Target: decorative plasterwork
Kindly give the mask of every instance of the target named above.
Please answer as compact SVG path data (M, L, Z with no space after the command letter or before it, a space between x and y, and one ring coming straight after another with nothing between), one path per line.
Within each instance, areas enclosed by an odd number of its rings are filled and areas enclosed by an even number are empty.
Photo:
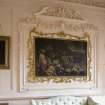
M64 30L62 31L68 30L77 32L78 31L84 32L89 31L98 31L98 28L92 24L87 23L83 17L83 16L80 15L80 13L71 8L67 7L69 8L60 6L56 7L57 6L53 7L46 7L41 11L37 13L34 13L33 17L29 18L27 18L23 21L26 23L28 23L35 24L35 28L36 26L39 31L41 30L42 32L46 30L46 28L48 32L50 28L51 29L53 30L59 31L57 30L61 31Z
M50 89L53 87L53 89L62 88L62 87L69 88L79 87L80 88L88 88L93 87L96 85L95 76L95 52L95 40L98 30L98 28L92 24L87 23L83 20L81 19L80 21L78 18L74 17L73 18L67 15L63 15L70 12L68 10L64 9L65 12L65 13L61 13L63 12L63 9L57 9L59 8L63 8L63 7L55 7L50 9L55 11L50 12L46 12L47 9L51 7L46 7L48 8L44 8L41 12L34 14L34 16L30 18L27 18L19 24L20 40L21 38L20 55L21 53L20 59L21 63L20 64L20 77L21 75L20 82L20 86L21 90L44 89ZM83 40L82 39L86 40L90 43L91 42L89 49L90 49L89 51L91 54L91 58L88 59L91 60L91 64L88 64L92 67L89 67L90 69L91 74L89 74L88 78L77 79L75 80L71 79L70 78L68 82L68 78L60 79L58 78L54 80L53 78L47 78L39 79L41 78L34 79L34 78L30 76L33 75L33 65L34 66L33 62L33 58L30 57L33 57L33 46L32 37L37 35L40 36L56 37L59 36L65 38L75 38L79 40ZM69 85L65 84L59 84L59 88L57 83L56 85L55 83L54 87L51 83L50 85L51 81L56 82L62 82L67 83L67 82L71 83ZM42 82L41 83L40 85L35 85L39 82L37 81ZM42 83L46 81L48 81L47 85ZM59 15L56 14L58 13L53 13L59 10ZM33 85L31 82L35 82L37 83L33 83ZM72 11L71 14L73 14ZM80 17L82 17L81 14ZM80 81L84 80L83 81L83 82ZM26 77L28 76L29 78ZM31 70L32 72L30 72ZM28 81L32 81L30 82ZM80 84L81 82L81 86ZM46 79L48 80L45 80Z
M104 1L100 0L99 1L97 0L58 0L61 1L70 2L82 4L87 5L99 7L105 8L105 1L103 0Z
M45 8L40 12L34 15L39 15L48 16L59 17L71 19L81 20L85 20L84 19L79 13L79 12L76 11L69 7L58 6L56 7L51 8L53 7L47 7Z
M48 16L43 16L45 17L41 16L37 16L34 18L28 18L23 22L30 23L34 24L35 22L35 28L36 26L39 32L41 30L43 33L47 28L47 32L51 31L49 30L51 29L56 31L60 30L58 31L62 31L66 32L64 31L79 32L88 32L92 31L96 32L99 31L97 27L92 24L87 23L80 21L76 20L73 22L74 21L70 19L68 20L64 19L66 18L60 19L61 18L57 19L56 18L53 22L53 18L52 21L50 18L48 21ZM73 23L76 22L75 24ZM43 19L44 17L44 21Z

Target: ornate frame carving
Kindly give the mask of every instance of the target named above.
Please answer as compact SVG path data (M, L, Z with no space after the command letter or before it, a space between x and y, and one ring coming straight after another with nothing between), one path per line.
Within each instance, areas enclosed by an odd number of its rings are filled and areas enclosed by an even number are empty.
M47 83L51 82L60 83L58 82L63 83L69 83L75 81L90 81L91 79L91 74L90 70L91 66L91 49L92 49L89 35L87 34L84 35L80 37L80 36L71 35L69 34L65 34L64 32L50 33L45 33L37 31L37 28L33 28L31 32L30 30L30 32L27 43L28 59L27 57L28 62L27 66L28 72L28 81L31 82L37 82L42 83L46 82L44 83L48 82ZM80 76L72 77L74 76L65 77L67 76L63 77L35 77L35 71L34 56L33 50L34 44L33 37L36 37L34 36L39 37L46 37L51 38L55 38L59 39L57 38L69 39L81 41L87 41L87 45L88 43L87 48L87 76Z

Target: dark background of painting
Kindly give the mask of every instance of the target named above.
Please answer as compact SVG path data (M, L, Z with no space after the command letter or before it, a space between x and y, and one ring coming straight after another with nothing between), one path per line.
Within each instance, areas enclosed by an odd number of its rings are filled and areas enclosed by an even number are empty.
M69 40L54 39L42 38L35 38L35 70L36 76L87 76L87 42L85 41ZM47 61L47 64L45 64L41 63L40 59L43 55L45 61Z
M5 41L0 40L0 65L4 65L5 63Z

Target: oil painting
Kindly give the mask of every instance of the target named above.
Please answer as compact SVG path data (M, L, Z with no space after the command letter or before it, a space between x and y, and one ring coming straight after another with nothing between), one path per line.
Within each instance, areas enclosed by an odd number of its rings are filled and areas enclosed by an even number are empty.
M8 69L9 67L9 37L7 36L0 36L0 69Z
M87 76L87 41L83 40L70 40L51 38L34 37L34 53L35 71L35 76L38 77L45 77L52 76L50 77L60 76L58 77L67 76L75 76L73 77L80 76Z

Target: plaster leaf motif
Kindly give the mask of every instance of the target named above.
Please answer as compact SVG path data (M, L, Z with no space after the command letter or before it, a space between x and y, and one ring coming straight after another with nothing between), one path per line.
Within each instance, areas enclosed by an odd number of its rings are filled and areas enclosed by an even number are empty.
M48 16L59 17L71 19L81 20L85 20L84 19L80 14L80 13L69 7L59 6L55 7L46 7L40 12L36 14L36 13L33 15L41 15Z

